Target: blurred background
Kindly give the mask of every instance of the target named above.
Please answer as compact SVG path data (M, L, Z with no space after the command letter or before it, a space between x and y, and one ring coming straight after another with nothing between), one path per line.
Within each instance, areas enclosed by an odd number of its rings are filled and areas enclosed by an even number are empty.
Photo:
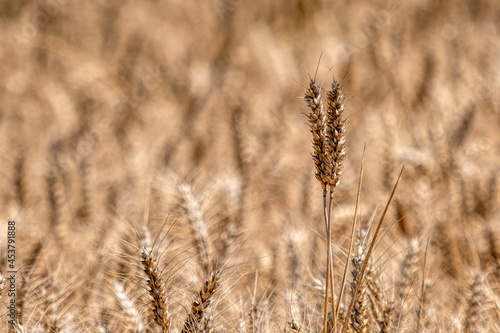
M129 1L5 0L0 2L0 101L0 210L2 226L10 219L18 221L19 265L37 254L37 261L29 275L36 282L25 296L39 299L39 290L51 276L63 291L57 300L68 314L92 304L99 308L104 301L82 301L94 287L68 286L64 279L82 280L108 263L117 264L116 251L107 259L108 248L119 249L127 231L132 238L148 207L151 230L157 230L178 204L176 186L181 180L192 186L204 213L210 240L217 244L220 226L235 225L243 258L231 255L245 274L231 273L241 284L242 298L250 302L256 270L261 272L262 295L272 288L283 295L288 286L276 286L276 274L289 275L276 258L290 258L287 246L297 246L302 284L310 283L310 275L322 276L322 261L309 259L319 250L310 239L323 237L321 188L314 177L306 103L302 100L311 75L327 89L334 78L343 84L346 101L348 154L341 183L335 194L334 236L340 263L345 257L354 207L361 157L366 143L361 216L362 227L367 225L376 208L384 205L401 167L406 167L379 250L394 267L384 270L392 282L411 239L431 243L433 250L427 263L435 285L444 284L450 302L438 301L435 309L445 309L442 321L428 321L428 329L450 328L455 317L464 318L471 272L481 268L492 282L499 271L498 174L499 170L500 4L493 0L346 1L306 0L270 1L219 0L201 1ZM178 275L186 281L176 289L196 289L196 267ZM75 322L76 327L91 327L99 316L88 309L88 316ZM285 305L272 320L284 326L288 312ZM32 317L24 323L29 327L38 321L33 302L26 310ZM218 321L219 328L237 327L227 319ZM401 326L411 332L413 321L407 318ZM194 256L189 239L182 240ZM297 276L284 279L289 286ZM496 327L485 320L486 330Z

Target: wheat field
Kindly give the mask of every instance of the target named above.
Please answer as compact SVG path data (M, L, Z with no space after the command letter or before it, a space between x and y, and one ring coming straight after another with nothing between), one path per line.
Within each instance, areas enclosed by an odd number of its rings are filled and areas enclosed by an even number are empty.
M10 332L500 332L500 228L498 207L500 184L500 3L494 0L337 1L317 0L290 0L130 1L0 0L0 93L2 102L0 108L0 331ZM329 189L335 192L330 210L324 208L323 195Z

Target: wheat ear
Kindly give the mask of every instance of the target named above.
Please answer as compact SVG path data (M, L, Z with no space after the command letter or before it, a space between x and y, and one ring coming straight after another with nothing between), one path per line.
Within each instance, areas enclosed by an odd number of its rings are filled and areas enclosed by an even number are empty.
M403 310L405 304L408 296L411 295L411 289L415 279L417 278L417 267L419 247L420 247L418 239L413 239L410 241L410 245L401 265L400 277L397 283L396 288L396 295L400 304L401 304L398 321L398 325L403 321L405 314Z
M148 286L148 291L151 298L152 309L152 313L154 320L161 329L162 333L165 333L169 331L170 323L170 317L167 308L165 286L157 263L152 254L152 250L149 244L150 242L147 236L147 229L144 229L143 237L144 241L140 250L140 258L146 278L146 282Z
M113 281L113 290L116 297L119 305L121 309L125 312L126 316L126 326L131 332L140 333L144 332L142 320L133 302L128 295L122 283L118 281Z
M345 128L344 111L344 97L341 86L338 82L334 80L331 86L331 90L327 92L326 96L327 110L327 118L326 135L327 141L326 146L330 164L329 170L328 183L330 190L331 197L333 196L333 192L340 182L343 167L343 163L346 157L345 136L346 126Z
M400 278L398 282L397 289L397 295L402 302L410 292L411 286L417 272L417 266L419 247L419 243L418 239L412 239L410 243L407 253L404 258L401 267Z
M326 143L326 125L325 112L322 104L320 95L321 93L321 87L317 85L313 79L310 79L309 87L306 91L305 98L306 103L311 110L311 111L308 115L309 124L312 137L312 141L313 151L312 155L316 170L316 178L322 184L324 192L326 191L326 187L329 181L329 175L331 174L330 165L328 162Z
M362 267L366 259L363 247L363 235L360 231L356 241L357 251L352 260L353 268L351 272L353 279L351 285L351 294L354 299L354 308L350 315L351 317L350 324L354 332L363 333L367 332L368 326L368 300L366 291L367 289L366 278L362 277L361 274Z
M392 326L392 312L393 308L392 304L388 303L385 298L379 282L374 271L372 264L370 262L366 276L366 286L369 292L369 296L371 308L373 315L379 326L380 333L385 333L389 332Z
M46 286L42 286L41 293L44 300L42 308L44 314L43 319L45 328L47 332L55 333L60 331L60 324L58 321L58 312L57 296L54 291L55 291L54 283L53 278L48 278Z
M182 195L182 203L188 217L189 222L194 245L198 252L200 264L203 272L205 273L209 271L211 267L211 252L208 239L208 233L206 225L200 205L200 204L196 197L192 191L191 186L184 182L179 180L177 184L179 190Z
M481 311L482 303L485 298L485 294L483 289L481 272L475 274L473 282L470 286L471 294L468 304L463 326L465 333L469 333L478 331L481 320Z
M219 287L220 273L219 271L212 271L206 279L202 288L199 292L197 299L193 301L191 308L191 312L189 313L181 333L195 333L199 331L207 308L211 304L211 299L217 288Z

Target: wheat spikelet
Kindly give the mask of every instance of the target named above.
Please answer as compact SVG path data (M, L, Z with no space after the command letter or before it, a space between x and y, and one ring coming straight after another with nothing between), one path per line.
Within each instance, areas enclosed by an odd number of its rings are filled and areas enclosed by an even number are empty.
M208 233L200 205L191 188L188 184L182 181L178 180L177 184L178 188L182 195L182 203L188 217L189 222L194 245L198 252L199 262L204 273L210 271L211 265L211 252L208 237Z
M417 268L418 257L419 247L419 243L418 239L414 239L410 241L410 245L401 265L400 276L397 286L396 294L400 301L403 302L405 298L410 293L412 284L416 276Z
M392 325L392 312L393 308L391 304L388 303L384 295L379 282L374 271L373 267L370 262L366 276L366 282L367 288L369 292L369 296L372 313L378 325L381 332L389 332Z
M352 260L353 268L351 272L353 279L351 286L351 294L354 298L354 306L350 316L350 325L354 332L365 333L368 331L368 301L366 291L366 280L361 275L362 266L365 259L365 255L363 249L362 244L358 242L357 249L358 247L357 253Z
M214 332L213 321L213 316L210 314L205 316L199 328L199 333L210 333Z
M253 304L252 304L249 309L247 314L248 320L248 329L250 333L253 333L258 331L260 327L259 309L257 305Z
M470 287L471 292L471 296L468 303L466 312L463 324L463 328L465 333L470 333L479 331L481 327L482 320L481 316L482 308L482 303L486 297L483 289L482 280L482 275L479 271L479 273L475 274L474 279Z
M328 162L332 165L327 169L331 172L328 174L328 184L330 187L330 191L333 192L340 182L340 177L342 173L343 163L346 157L345 136L345 120L343 119L344 107L344 96L340 84L334 80L331 86L331 90L327 92L326 97L327 108L326 127L326 150L328 157L329 155Z
M58 321L58 310L57 297L55 293L55 289L53 284L54 282L52 278L49 278L47 282L46 286L42 287L41 292L44 302L42 309L44 314L44 324L46 332L56 333L60 331L61 324Z
M404 308L407 308L406 304L412 304L407 300L412 294L412 286L414 286L415 279L417 278L417 267L419 248L419 243L418 239L413 239L410 241L410 245L400 267L400 275L396 283L396 291L395 291L398 304L400 304L399 319L397 321L402 322L405 316Z
M144 273L146 276L146 282L148 286L148 291L151 298L151 303L152 307L151 309L154 320L164 333L168 332L170 327L170 316L167 309L165 285L160 272L161 272L156 261L153 257L149 239L146 227L144 230L142 237L143 240L140 251L140 258Z
M144 330L142 320L135 306L133 301L128 296L122 283L115 280L113 283L113 290L116 297L118 301L120 308L125 312L126 316L126 325L125 325L130 332L142 333Z
M327 154L326 133L326 123L325 114L320 95L321 93L321 87L316 84L314 80L311 79L309 85L309 89L306 90L305 99L306 102L311 111L308 115L310 130L312 134L312 139L313 151L312 155L314 163L316 167L316 178L322 184L324 191L329 181L329 177L331 174L331 165L330 160Z
M207 307L210 305L212 297L218 287L219 287L220 273L219 271L212 271L209 275L205 281L203 286L198 295L199 297L192 304L191 308L191 312L189 313L181 333L192 333L199 332Z

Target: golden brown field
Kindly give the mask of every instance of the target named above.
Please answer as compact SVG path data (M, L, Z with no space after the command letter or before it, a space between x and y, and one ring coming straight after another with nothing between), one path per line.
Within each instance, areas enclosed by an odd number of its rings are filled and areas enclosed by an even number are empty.
M498 207L500 184L500 2L493 0L337 1L315 0L288 0L130 1L4 0L0 2L0 99L0 268L4 278L0 280L0 331L10 332L500 332L500 228ZM327 300L328 327L324 327L327 248L321 184L315 178L308 108L304 98L312 77L325 94L335 78L345 97L345 155L340 184L336 187L331 217L334 297ZM364 261L400 170L405 168L368 260ZM8 236L14 225L15 220L15 261L9 261ZM362 158L364 163L358 209L356 203ZM340 290L344 289L337 315L332 315L330 306L337 307ZM17 323L9 326L10 314L16 314ZM366 261L362 281L357 280ZM15 281L10 279L13 264Z

